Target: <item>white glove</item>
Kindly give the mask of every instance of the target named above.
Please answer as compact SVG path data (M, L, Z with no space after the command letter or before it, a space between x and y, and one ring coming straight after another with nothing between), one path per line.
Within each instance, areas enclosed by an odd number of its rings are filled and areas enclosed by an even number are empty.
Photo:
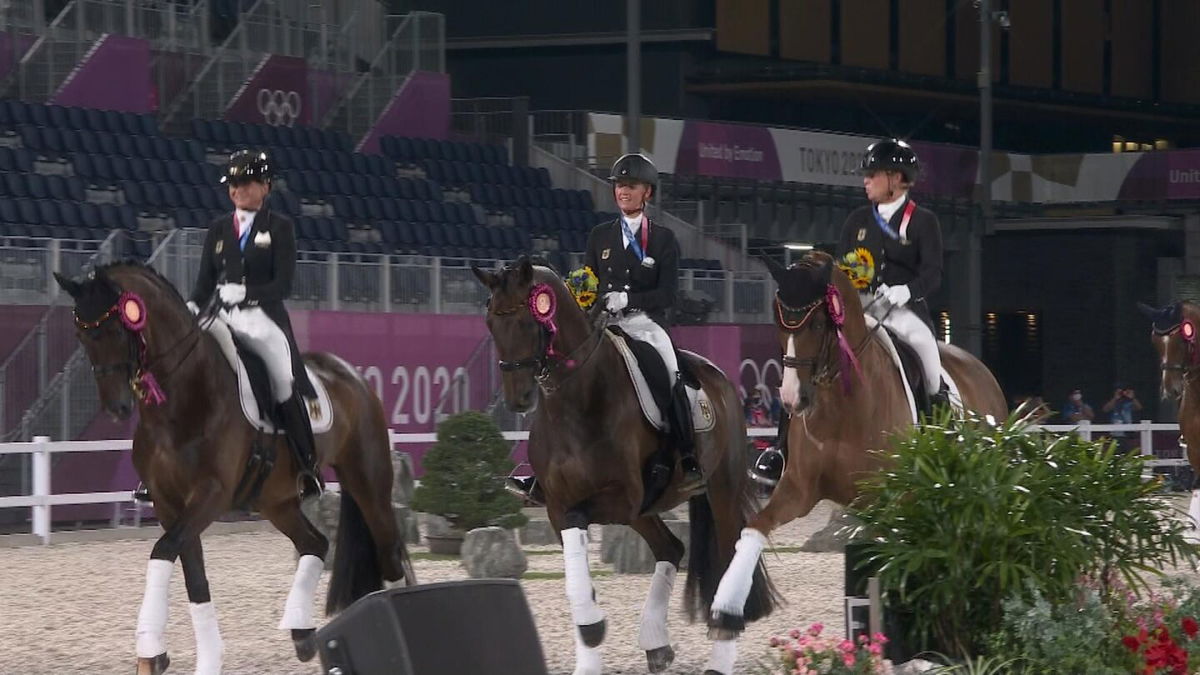
M618 292L610 292L605 295L606 308L608 312L613 313L619 312L628 306L628 292L620 291Z
M898 285L900 286L889 287L884 290L884 296L887 301L895 307L902 307L908 303L911 298L911 292L906 285Z
M226 283L218 286L218 293L223 304L230 306L237 306L245 300L246 294L246 288L244 284Z
M195 302L189 300L186 304L188 309L194 316L198 315L199 309Z

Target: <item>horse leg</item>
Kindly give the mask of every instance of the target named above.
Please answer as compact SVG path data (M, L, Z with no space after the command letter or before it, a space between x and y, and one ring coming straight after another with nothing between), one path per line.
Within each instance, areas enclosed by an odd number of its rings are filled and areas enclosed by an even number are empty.
M573 675L602 675L602 660L599 647L605 636L606 625L604 614L596 602L594 588L591 581L588 559L588 538L587 529L590 521L584 505L578 505L561 514L550 513L552 521L562 528L560 534L563 550L565 583L566 593L576 629L573 633L576 647L576 665Z
M328 550L328 540L308 519L301 510L299 498L294 497L263 509L263 514L286 536L291 540L299 556L293 581L278 628L290 631L297 657L302 663L311 660L316 654L315 625L313 602L320 576L324 568L324 559Z
M670 530L658 515L639 517L629 525L647 542L656 560L655 570L651 579L650 588L642 613L639 635L639 645L646 653L649 672L656 673L665 670L673 661L675 654L670 644L667 622L667 613L680 560L684 550L683 544Z
M223 641L221 637L215 609L212 603L204 563L202 545L199 537L195 537L184 544L180 553L180 560L183 570L196 646L196 661L195 674L200 675L217 675L221 672L223 659Z
M223 488L215 478L197 483L179 518L170 524L154 545L147 568L145 591L137 622L136 639L137 675L160 675L169 665L164 636L168 614L168 594L170 577L176 560L187 542L198 538L201 532L216 518L222 507Z

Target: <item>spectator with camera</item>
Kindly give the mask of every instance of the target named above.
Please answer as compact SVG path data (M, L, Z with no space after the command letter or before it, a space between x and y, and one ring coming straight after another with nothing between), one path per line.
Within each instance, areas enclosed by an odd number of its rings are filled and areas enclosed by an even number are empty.
M1142 410L1143 406L1136 396L1134 389L1126 387L1118 387L1109 401L1102 406L1102 411L1109 414L1109 423L1114 424L1132 424L1134 420L1134 413Z

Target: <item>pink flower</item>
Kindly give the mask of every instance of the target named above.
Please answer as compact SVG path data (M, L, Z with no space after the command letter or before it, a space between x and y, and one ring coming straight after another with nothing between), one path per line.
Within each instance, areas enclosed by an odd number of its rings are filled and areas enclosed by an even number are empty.
M848 639L841 641L839 649L844 652L853 652L855 649L854 643Z
M777 647L782 643L778 637L772 636L769 641L769 645L772 647Z
M877 633L873 636L873 640L877 643L881 645L887 644L890 640L882 633Z
M869 653L873 655L882 655L882 647L879 643L869 644L868 649Z
M795 639L800 637L800 633L799 629L793 629L789 634L791 638Z
M848 667L854 667L856 660L855 654L847 652L842 655L842 660L844 665Z
M808 628L808 633L814 637L819 636L823 630L824 626L820 623L814 623Z

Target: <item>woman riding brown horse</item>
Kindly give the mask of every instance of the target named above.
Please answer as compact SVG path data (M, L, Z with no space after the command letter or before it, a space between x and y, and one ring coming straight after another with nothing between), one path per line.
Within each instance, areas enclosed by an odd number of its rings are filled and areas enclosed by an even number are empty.
M497 273L475 269L476 276L491 290L486 320L502 360L504 398L512 410L532 413L528 453L546 501L547 514L562 539L568 600L575 623L576 675L599 675L602 666L599 648L605 632L604 614L595 601L588 565L587 528L592 523L627 523L646 540L657 561L643 613L639 644L646 652L651 673L666 669L674 657L667 630L667 606L684 548L658 515L690 498L690 550L685 602L693 616L705 616L719 577L733 555L738 534L753 510L752 487L745 474L745 432L740 401L733 386L718 368L696 355L683 352L683 360L710 397L706 405L715 421L710 431L697 431L694 446L707 481L707 492L694 497L680 490L678 463L664 492L647 505L642 469L659 450L660 434L645 418L622 356L606 328L594 326L555 271L524 260ZM763 567L756 564L745 615L750 620L767 615L777 602ZM732 674L737 648L731 639L714 643L705 673Z
M1197 346L1197 330L1200 326L1200 305L1189 301L1180 301L1160 309L1139 303L1139 307L1152 321L1152 341L1159 357L1161 374L1160 394L1163 400L1179 400L1179 405L1177 418L1188 461L1195 475L1188 513L1194 526L1188 531L1189 540L1200 543L1200 381L1200 350Z
M91 361L103 408L117 419L127 419L136 408L140 418L133 440L133 464L154 497L156 514L165 531L152 550L137 631L138 675L163 673L169 663L164 636L169 582L176 557L181 560L197 644L197 674L221 672L222 643L205 573L200 535L217 517L238 505L250 503L292 541L301 559L279 628L290 629L298 657L305 662L315 654L313 600L329 542L300 511L295 462L280 436L266 436L263 477L258 488L248 465L258 432L242 415L236 375L214 338L202 329L174 287L154 270L138 263L119 263L97 269L92 276L76 282L55 274L58 284L74 298L77 335ZM330 430L318 436L317 444L322 463L334 467L342 487L338 543L326 610L334 613L388 581L416 582L391 509L392 472L389 437L380 401L349 364L330 354L308 354L304 359L327 388L333 412Z
M869 451L886 448L888 435L914 423L914 409L890 350L875 330L868 328L860 298L848 279L827 254L814 251L787 269L772 263L772 273L779 286L776 298L776 321L783 350L785 373L781 393L785 406L794 410L787 433L791 459L765 508L743 529L736 556L719 585L710 619L711 634L721 637L740 632L749 574L756 564L767 536L774 529L806 514L823 498L845 505L858 496L857 482L880 468L878 457ZM939 344L942 364L956 385L965 408L1000 419L1008 413L998 382L981 362L953 345ZM795 410L801 382L809 384L813 393L806 408Z

